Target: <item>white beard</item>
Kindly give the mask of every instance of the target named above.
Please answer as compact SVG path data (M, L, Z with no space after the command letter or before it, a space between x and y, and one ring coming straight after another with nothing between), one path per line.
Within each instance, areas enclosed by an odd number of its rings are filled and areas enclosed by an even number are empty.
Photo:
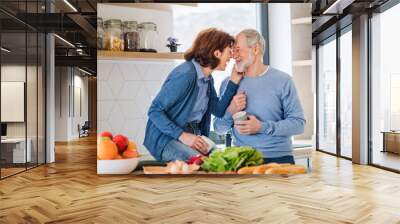
M249 68L252 63L253 65L254 59L254 58L252 54L250 52L248 55L248 59L246 60L241 61L237 63L236 64L236 68L237 72L244 72Z

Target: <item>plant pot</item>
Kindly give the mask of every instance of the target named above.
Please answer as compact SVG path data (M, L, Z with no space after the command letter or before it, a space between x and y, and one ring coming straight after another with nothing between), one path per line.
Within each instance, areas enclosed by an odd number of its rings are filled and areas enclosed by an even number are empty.
M177 46L170 46L169 49L170 47L170 52L177 52Z

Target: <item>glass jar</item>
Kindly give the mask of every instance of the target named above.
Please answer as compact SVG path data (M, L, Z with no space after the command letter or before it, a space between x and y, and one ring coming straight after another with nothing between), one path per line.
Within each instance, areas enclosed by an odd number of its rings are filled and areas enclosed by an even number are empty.
M156 49L156 45L158 42L158 37L157 26L155 23L149 22L144 22L139 25L139 30L140 36L139 41L140 39L140 51L145 52L157 52Z
M105 27L105 31L104 46L106 50L117 51L123 51L122 26L121 20L117 19L112 19L105 21L104 25Z
M124 50L127 51L139 51L139 33L137 29L138 29L138 23L135 21L125 21L124 24Z
M99 17L97 19L97 49L99 50L103 50L104 48L104 39L105 33L103 25L103 19Z

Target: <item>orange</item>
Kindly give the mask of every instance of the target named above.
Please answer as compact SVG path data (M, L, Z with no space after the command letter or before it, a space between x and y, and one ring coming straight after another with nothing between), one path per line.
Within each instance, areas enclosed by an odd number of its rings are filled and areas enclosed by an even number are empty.
M123 157L122 156L118 154L115 159L120 160L118 159L123 159Z
M113 141L109 140L104 140L98 143L97 156L102 160L111 160L116 158L118 154L118 149L116 145Z
M138 156L138 154L136 150L125 150L123 153L123 158L137 158Z
M135 142L131 141L129 141L127 149L130 150L135 150L136 151L137 150L137 146L136 146Z

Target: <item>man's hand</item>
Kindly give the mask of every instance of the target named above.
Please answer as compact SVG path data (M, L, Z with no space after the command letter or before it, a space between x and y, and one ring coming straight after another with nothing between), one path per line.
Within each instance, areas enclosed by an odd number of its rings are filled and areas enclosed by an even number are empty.
M254 116L253 115L249 115L249 120L243 121L236 121L235 123L235 127L241 135L251 135L259 133L260 129L261 131L262 126L261 122Z
M203 154L207 154L208 144L199 136L189 133L183 132L179 138L179 141L193 149L197 150L198 151Z
M246 107L246 96L244 92L245 91L240 91L233 97L230 103L230 104L227 109L228 109L229 113L234 114L245 109Z

